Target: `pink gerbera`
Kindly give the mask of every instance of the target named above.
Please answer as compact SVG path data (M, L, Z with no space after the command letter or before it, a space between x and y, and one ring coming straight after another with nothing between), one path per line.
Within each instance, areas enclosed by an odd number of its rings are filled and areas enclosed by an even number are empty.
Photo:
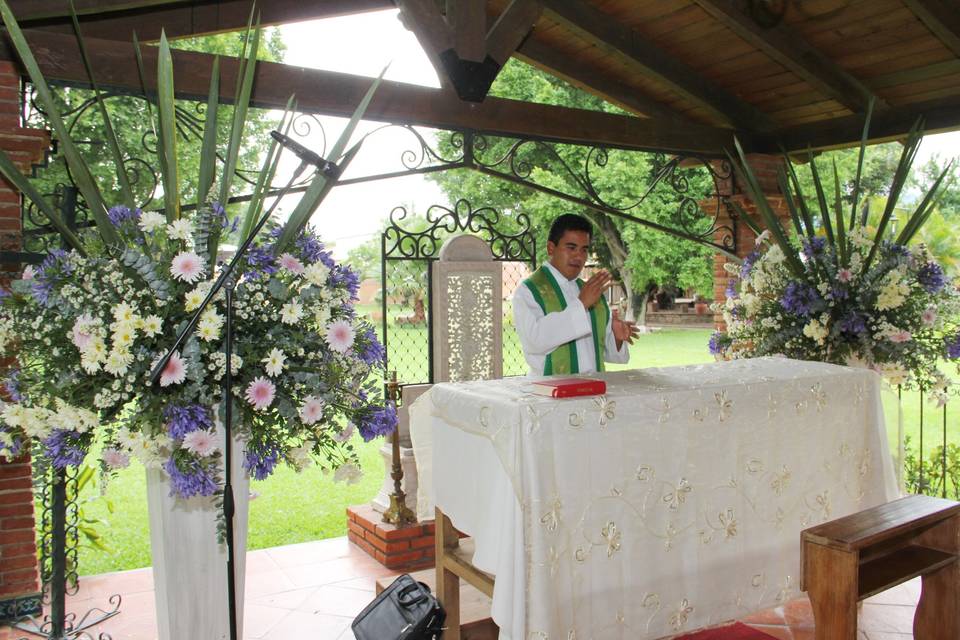
M275 386L271 381L263 377L258 377L252 381L246 390L245 396L247 400L255 409L259 411L263 410L271 404L275 396Z
M171 384L180 384L184 382L186 374L185 364L179 353L175 351L171 356L161 375L160 382L161 387L165 387Z
M183 448L201 457L207 457L217 450L214 434L203 429L198 429L187 434L184 438L182 444Z
M342 320L331 322L327 327L326 340L332 350L342 353L347 352L353 344L355 335L352 327L349 322Z
M937 317L937 311L935 307L929 305L922 313L921 318L924 325L928 326L932 326L935 324Z
M323 412L325 404L323 400L312 396L308 396L305 401L300 410L301 421L306 425L311 425L315 423L323 417Z
M840 269L837 273L837 277L839 281L845 283L851 281L853 276L851 269Z
M890 341L897 343L904 343L909 341L913 338L910 332L905 330L901 330L894 333L889 336Z
M303 264L295 257L289 253L284 253L279 258L279 263L281 267L295 274L303 274L304 270Z
M205 264L202 258L193 252L184 251L176 255L172 260L170 270L172 275L177 279L191 284L198 280L202 276Z
M109 467L113 469L121 469L129 466L129 456L115 448L110 448L103 450L102 455L103 462Z

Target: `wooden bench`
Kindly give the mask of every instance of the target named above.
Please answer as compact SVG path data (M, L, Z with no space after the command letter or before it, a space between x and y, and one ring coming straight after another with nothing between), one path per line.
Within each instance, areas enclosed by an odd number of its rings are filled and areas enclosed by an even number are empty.
M809 594L814 614L817 640L855 640L857 636L857 605L859 601L918 576L922 576L922 594L914 616L914 637L918 640L960 639L960 503L926 496L909 496L802 531L801 589Z
M492 598L495 580L493 576L478 569L473 564L474 546L472 538L462 540L448 517L437 506L435 525L436 595L446 612L445 630L443 636L444 640L465 640L467 636L462 636L460 602L460 578L488 597Z

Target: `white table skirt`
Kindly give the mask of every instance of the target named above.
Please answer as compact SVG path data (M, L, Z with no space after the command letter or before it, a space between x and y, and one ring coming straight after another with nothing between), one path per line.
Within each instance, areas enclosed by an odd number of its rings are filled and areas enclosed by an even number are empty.
M656 639L733 619L799 595L799 531L809 526L893 499L896 489L880 405L879 378L870 371L780 359L755 360L602 374L608 385L606 397L553 400L530 394L527 379L437 385L411 408L411 430L420 480L418 507L422 519L431 518L434 504L439 505L458 528L475 537L477 567L496 575L492 614L504 640Z

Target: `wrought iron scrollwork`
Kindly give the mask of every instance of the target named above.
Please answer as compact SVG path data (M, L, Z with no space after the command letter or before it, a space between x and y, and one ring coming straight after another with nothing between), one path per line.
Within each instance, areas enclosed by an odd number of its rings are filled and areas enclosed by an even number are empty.
M472 208L469 201L460 198L451 209L441 205L433 205L427 209L426 220L429 226L422 230L408 229L402 224L409 214L402 205L391 210L389 223L383 233L384 243L384 259L426 260L435 259L440 249L445 235L460 232L477 235L489 245L495 260L531 262L535 261L535 238L530 229L529 217L522 212L512 217L518 229L516 233L503 232L500 228L502 216L498 211L490 207Z

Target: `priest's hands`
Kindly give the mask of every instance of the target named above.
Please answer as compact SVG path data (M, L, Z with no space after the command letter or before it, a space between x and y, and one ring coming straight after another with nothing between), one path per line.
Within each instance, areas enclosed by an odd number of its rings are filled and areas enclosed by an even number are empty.
M597 303L612 279L610 273L605 270L599 270L590 277L584 284L579 293L579 299L583 305L588 310Z
M612 332L617 342L617 348L619 349L624 341L632 345L634 340L639 333L635 323L628 321L624 321L620 319L618 310L612 310L612 324L611 326Z

